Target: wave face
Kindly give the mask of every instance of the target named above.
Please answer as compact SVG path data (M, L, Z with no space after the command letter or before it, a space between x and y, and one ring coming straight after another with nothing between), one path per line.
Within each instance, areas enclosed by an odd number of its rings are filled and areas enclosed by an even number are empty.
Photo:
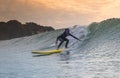
M86 49L90 52L91 51L98 52L96 53L101 52L109 51L107 52L111 53L119 53L120 49L120 19L116 19L112 18L114 19L109 19L101 22L99 23L92 23L88 28L90 32L89 36L88 34L89 39L86 40L82 46L82 48L86 48L84 49L81 50L86 51Z
M88 35L88 40L87 38L79 48L78 53L75 57L77 60L77 57L81 57L81 60L85 60L82 62L87 63L85 67L86 67L88 71L87 72L91 73L92 71L92 74L88 76L90 76L90 78L98 77L96 78L119 78L120 74L119 76L120 70L119 71L120 65L120 59L119 61L120 57L120 19L118 19L112 18L114 19L109 19L101 22L99 23L92 23L88 28L90 33ZM86 75L88 75L87 73Z

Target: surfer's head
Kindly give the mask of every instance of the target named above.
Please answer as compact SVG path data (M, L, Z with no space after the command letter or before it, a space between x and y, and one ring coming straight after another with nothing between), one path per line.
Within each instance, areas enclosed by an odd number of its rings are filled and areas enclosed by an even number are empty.
M71 30L68 28L66 28L65 31L68 32Z
M65 34L68 36L70 32L69 28L66 28L65 30Z

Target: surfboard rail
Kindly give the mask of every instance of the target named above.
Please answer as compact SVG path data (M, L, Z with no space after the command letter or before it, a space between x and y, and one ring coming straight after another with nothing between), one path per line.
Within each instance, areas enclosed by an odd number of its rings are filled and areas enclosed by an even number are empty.
M63 52L65 49L57 49L59 50L55 49L57 50L42 50L44 51L40 50L32 51L33 54L43 54L47 55L57 53Z

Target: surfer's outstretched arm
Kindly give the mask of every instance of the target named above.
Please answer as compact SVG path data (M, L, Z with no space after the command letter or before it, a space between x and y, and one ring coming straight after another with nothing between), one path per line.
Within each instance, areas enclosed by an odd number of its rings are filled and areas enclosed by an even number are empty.
M71 34L69 34L69 35L78 40L81 41L81 40Z

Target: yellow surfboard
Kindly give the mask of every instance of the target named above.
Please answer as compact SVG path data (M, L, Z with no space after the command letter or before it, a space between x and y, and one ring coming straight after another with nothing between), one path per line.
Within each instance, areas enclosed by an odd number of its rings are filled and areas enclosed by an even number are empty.
M33 54L42 54L47 55L57 53L63 52L65 49L60 49L56 50L52 50L42 51L32 51Z

